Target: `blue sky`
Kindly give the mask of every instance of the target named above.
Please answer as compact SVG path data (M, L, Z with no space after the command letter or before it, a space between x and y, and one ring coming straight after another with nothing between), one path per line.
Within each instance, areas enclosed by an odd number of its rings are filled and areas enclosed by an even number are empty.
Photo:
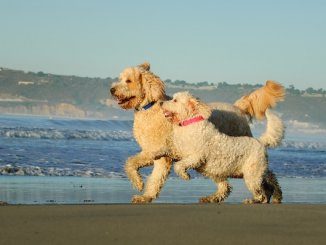
M0 0L0 66L24 70L41 71L59 74L69 74L94 77L116 77L125 67L136 65L146 60L151 63L153 71L163 79L180 79L192 82L206 81L215 82L226 81L232 83L244 82L251 83L262 83L268 79L276 80L287 85L292 84L300 88L326 88L326 1L320 0L301 1L283 0L267 1L263 0L193 1L118 0L114 1L88 0L28 0Z

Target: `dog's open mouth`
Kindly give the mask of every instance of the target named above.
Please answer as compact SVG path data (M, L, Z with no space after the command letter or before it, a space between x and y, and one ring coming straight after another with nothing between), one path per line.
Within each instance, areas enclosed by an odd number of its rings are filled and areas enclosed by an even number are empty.
M171 120L172 119L174 114L170 111L166 110L163 110L164 115L166 118Z
M117 97L117 101L119 105L120 105L124 104L128 102L132 99L136 97L134 96L132 96L128 98L121 98Z

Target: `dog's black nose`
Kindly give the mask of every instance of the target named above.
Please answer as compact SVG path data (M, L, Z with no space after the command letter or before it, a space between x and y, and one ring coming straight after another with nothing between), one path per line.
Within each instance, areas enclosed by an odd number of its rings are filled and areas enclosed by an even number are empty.
M110 90L110 93L113 95L115 92L116 90L113 86Z

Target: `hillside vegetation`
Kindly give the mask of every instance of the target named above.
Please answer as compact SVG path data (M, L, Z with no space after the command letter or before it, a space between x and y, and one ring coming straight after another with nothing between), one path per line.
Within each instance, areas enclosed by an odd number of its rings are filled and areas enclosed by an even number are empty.
M108 89L116 78L95 78L72 76L57 75L40 72L27 72L9 69L0 68L0 113L32 114L49 115L83 117L91 117L128 119L132 119L132 112L127 112L120 109L108 94ZM289 119L317 123L326 126L326 91L322 89L314 89L310 87L305 90L298 90L294 86L290 86L287 90L287 96L285 102L280 103L276 110L282 113L284 119ZM232 103L242 96L262 86L264 84L231 84L224 82L216 84L205 81L193 84L180 80L173 81L169 79L165 81L167 93L172 94L176 92L186 90L208 102L222 101Z

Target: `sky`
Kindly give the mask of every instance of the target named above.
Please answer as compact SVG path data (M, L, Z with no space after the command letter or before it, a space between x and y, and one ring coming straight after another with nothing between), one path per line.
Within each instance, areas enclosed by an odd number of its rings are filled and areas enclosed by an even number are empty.
M227 0L196 1L190 0L166 0L162 1L152 0L34 0L0 0L0 67L4 67L29 71L40 71L57 74L96 77L117 77L124 68L137 65L145 61L150 62L152 71L163 79L184 80L191 82L207 81L211 82L248 83L262 83L267 80L276 80L287 86L291 85L303 89L309 87L326 89L326 0L268 0Z

